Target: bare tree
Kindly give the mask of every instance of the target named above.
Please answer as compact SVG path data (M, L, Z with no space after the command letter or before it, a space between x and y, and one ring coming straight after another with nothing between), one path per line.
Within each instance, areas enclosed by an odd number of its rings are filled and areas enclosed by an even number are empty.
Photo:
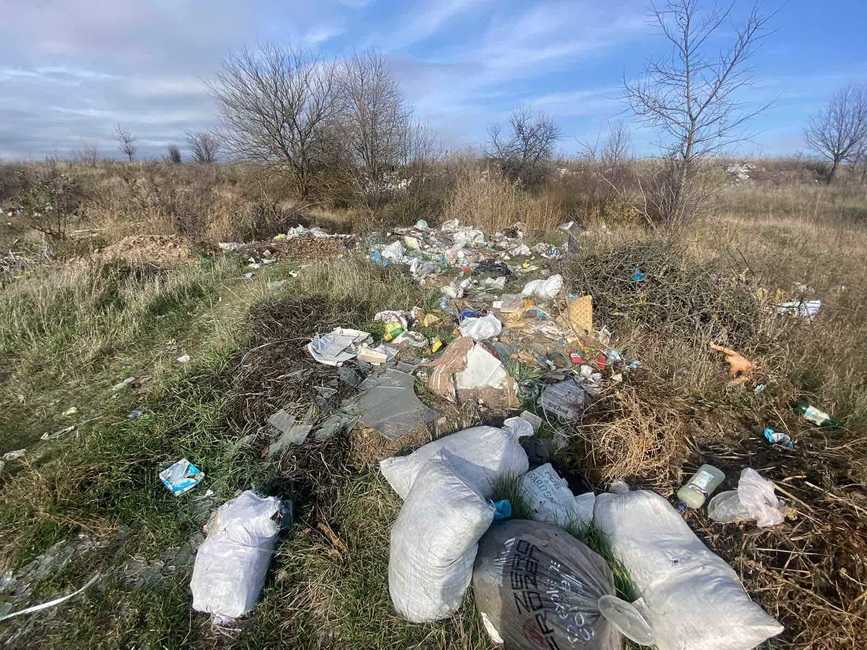
M625 93L634 113L661 132L668 160L658 181L656 196L649 197L655 208L653 217L673 226L693 217L704 201L695 195L692 183L698 171L698 163L706 156L743 139L741 127L767 106L749 109L737 101L737 94L751 81L746 64L769 20L754 6L741 26L735 30L732 43L721 51L709 51L712 43L723 36L723 29L733 11L734 3L700 14L697 0L666 0L663 6L651 5L653 17L671 48L670 56L650 63L643 77L637 81L624 81Z
M349 161L357 184L367 198L379 203L387 193L397 169L407 162L411 136L411 112L405 102L398 84L381 55L373 50L356 54L342 63L340 77L343 102L343 144L347 148Z
M316 60L302 51L275 45L267 45L255 51L244 50L227 58L222 69L211 86L219 104L228 148L240 158L276 164L290 173L301 197L310 195L313 177L330 155L334 140L333 132L340 107L340 96L336 65L332 62Z
M213 133L207 132L187 132L186 136L189 147L194 161L200 163L212 163L216 162L220 147L220 141Z
M541 113L534 114L528 108L518 108L511 114L507 128L508 132L504 134L501 126L495 124L489 128L490 144L490 156L499 162L504 172L513 179L520 179L529 185L541 180L542 164L551 160L554 146L560 137L560 129L551 118Z
M182 164L182 157L181 152L178 146L173 144L167 145L167 153L165 158L166 162L169 162L173 164Z
M807 142L811 148L832 163L828 174L828 182L832 182L841 163L846 162L856 163L867 149L867 87L850 85L835 93L826 107L812 116L805 132Z
M119 145L120 151L127 156L129 163L133 161L137 149L135 145L136 138L132 134L130 131L124 128L119 123L115 125L115 132Z

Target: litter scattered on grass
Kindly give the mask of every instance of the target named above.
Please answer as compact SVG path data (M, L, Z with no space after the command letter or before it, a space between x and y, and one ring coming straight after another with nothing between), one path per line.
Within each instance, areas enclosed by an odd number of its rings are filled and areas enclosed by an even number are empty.
M82 593L91 586L97 582L102 575L96 574L81 587L75 591L64 596L33 606L14 612L5 614L0 617L0 622L19 616L31 614L51 608L61 604L77 596Z
M772 445L779 445L788 449L795 449L795 444L789 435L783 432L778 432L770 427L764 427L763 434L764 438Z
M179 496L191 490L199 484L205 478L205 474L200 469L185 458L172 464L172 465L160 472L159 477L167 489L175 496Z
M811 319L818 315L822 305L821 300L812 300L808 301L795 301L785 302L777 305L777 313L784 315L791 315L803 318Z
M346 328L336 328L331 332L321 336L315 336L307 346L307 350L313 358L320 363L331 366L338 366L356 357L360 346L371 338L369 333Z
M4 453L1 459L6 462L16 461L22 458L26 455L27 451L25 448L16 450Z

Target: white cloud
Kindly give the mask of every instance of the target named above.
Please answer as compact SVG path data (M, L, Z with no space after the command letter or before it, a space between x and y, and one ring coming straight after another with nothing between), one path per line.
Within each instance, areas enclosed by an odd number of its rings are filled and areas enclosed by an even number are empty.
M621 88L616 86L607 86L596 89L588 89L544 94L534 98L527 104L532 108L554 115L564 117L582 117L603 115L612 115L623 107L623 92Z
M401 21L393 32L389 34L383 47L388 51L394 51L406 48L432 36L453 19L466 12L486 4L492 0L433 0L423 8L415 8L409 12L411 16L407 22Z
M322 44L344 33L344 28L336 26L320 25L308 30L304 35L302 40L307 47L314 47Z

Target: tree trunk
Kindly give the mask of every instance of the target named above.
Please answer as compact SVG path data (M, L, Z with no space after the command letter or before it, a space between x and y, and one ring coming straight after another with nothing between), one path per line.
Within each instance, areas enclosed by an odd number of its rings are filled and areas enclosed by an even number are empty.
M828 182L829 184L833 182L836 176L836 174L839 164L839 160L834 158L828 177Z

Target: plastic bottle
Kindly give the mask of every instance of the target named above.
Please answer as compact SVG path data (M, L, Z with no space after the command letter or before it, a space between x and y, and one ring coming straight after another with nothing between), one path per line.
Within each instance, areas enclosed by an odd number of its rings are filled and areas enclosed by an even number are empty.
M725 479L725 474L713 465L703 464L698 469L694 475L678 490L677 495L679 501L678 510L682 512L688 507L697 509L701 507L707 499Z
M820 427L835 428L840 426L839 421L829 415L829 414L814 407L804 400L799 400L793 407L795 412L800 414L807 420Z

